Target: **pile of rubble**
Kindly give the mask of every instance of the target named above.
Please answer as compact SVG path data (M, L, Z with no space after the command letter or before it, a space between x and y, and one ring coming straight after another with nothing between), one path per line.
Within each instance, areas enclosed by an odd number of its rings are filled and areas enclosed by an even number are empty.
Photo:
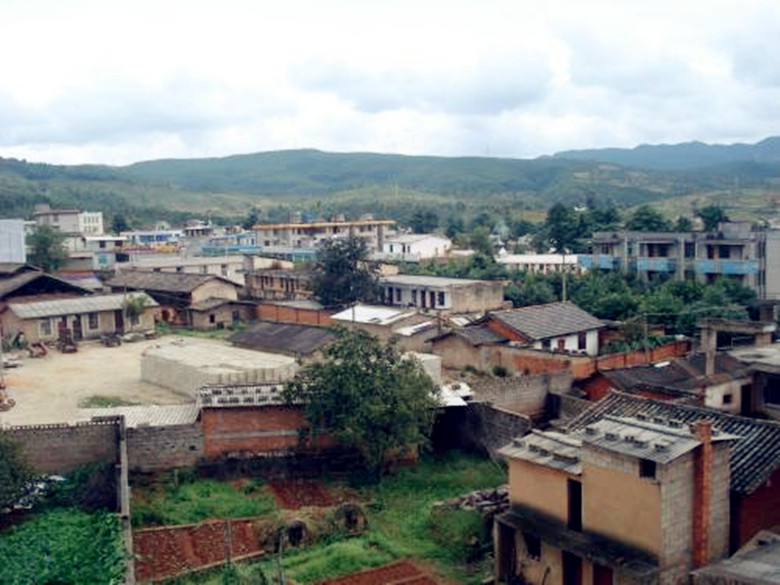
M508 485L503 485L493 489L475 491L465 495L441 501L435 503L433 507L444 507L452 509L477 510L484 516L491 516L506 511L509 507Z

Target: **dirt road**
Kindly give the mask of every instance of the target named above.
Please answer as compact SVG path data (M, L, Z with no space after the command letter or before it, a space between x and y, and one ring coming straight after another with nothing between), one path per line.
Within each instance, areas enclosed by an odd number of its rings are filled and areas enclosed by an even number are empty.
M0 425L12 425L69 422L85 418L78 415L78 401L94 396L114 397L143 404L178 404L191 402L192 398L162 387L140 381L140 357L145 349L156 344L169 342L174 338L125 343L118 347L106 348L98 342L81 342L77 354L61 354L54 348L46 357L37 359L25 358L21 367L4 370L8 396L17 404L7 412L0 412ZM211 343L222 343L217 341L207 341Z

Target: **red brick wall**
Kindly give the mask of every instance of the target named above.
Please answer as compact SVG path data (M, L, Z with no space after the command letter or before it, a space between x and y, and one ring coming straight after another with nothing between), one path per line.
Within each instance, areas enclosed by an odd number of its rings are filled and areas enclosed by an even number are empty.
M752 494L736 498L733 503L732 514L732 524L736 527L736 531L731 531L737 542L732 542L732 549L739 548L748 542L758 531L780 525L780 468L772 474L768 480Z
M513 329L494 319L489 319L487 323L488 328L495 333L513 341L527 342L526 338Z
M309 309L302 309L277 305L268 303L258 303L256 310L256 316L260 320L307 325L321 326L332 325L333 323L328 312Z
M204 454L207 459L219 457L233 452L256 453L264 453L283 450L296 450L299 446L299 430L305 423L304 413L299 406L263 406L256 407L204 408L201 412L201 422L204 438ZM324 438L317 445L323 447L332 446L332 442Z

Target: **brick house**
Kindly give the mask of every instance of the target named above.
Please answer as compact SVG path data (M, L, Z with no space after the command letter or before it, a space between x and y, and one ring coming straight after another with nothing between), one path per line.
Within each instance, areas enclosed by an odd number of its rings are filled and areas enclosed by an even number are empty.
M674 584L686 582L690 571L727 555L729 542L729 446L738 437L722 432L703 418L690 426L662 419L605 416L567 435L537 431L512 441L498 452L508 460L510 510L496 518L496 567L499 578L512 582L555 585L608 584Z
M734 552L747 543L758 531L780 525L780 423L738 416L712 409L644 398L613 392L606 397L575 417L567 427L572 430L580 430L606 416L634 417L638 415L680 421L686 425L702 419L710 420L720 431L740 437L731 447L730 464L730 551Z

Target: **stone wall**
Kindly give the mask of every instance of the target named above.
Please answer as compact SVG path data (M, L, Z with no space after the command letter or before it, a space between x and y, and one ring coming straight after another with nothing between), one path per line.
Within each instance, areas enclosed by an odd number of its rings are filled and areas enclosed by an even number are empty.
M485 452L492 453L507 444L515 437L527 434L532 426L531 419L525 415L503 409L487 403L474 402L465 407L463 419L459 434L462 442L462 447Z
M52 474L64 474L89 463L100 462L119 463L119 438L120 428L119 419L112 417L107 417L95 422L85 422L73 424L53 424L10 427L6 431L10 437L20 443L29 462L37 472Z
M476 400L489 402L502 409L523 414L533 418L541 418L546 414L548 394L552 392L565 392L570 389L572 381L572 374L566 371L547 374L528 376L488 377L478 378L470 382Z
M139 472L147 472L160 471L180 467L188 467L197 465L204 453L204 442L203 433L200 423L189 425L153 426L144 425L127 429L126 433L127 439L128 463L130 471Z

